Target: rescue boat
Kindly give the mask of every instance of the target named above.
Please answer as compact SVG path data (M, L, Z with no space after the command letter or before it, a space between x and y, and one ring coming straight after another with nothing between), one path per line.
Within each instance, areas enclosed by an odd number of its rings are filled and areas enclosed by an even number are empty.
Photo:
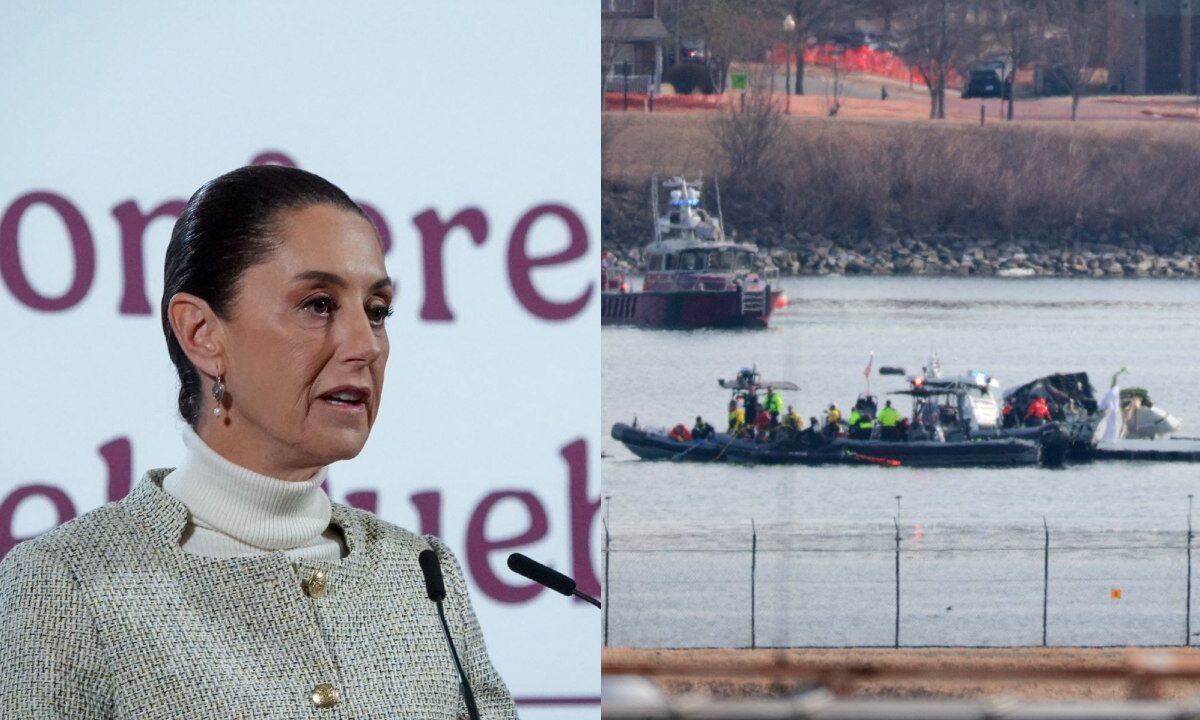
M656 175L651 181L652 213L654 220L654 240L643 249L643 277L641 289L633 290L629 281L615 266L614 258L606 252L602 254L601 315L602 325L630 325L647 328L692 329L705 328L763 328L767 326L779 295L754 268L757 245L726 238L719 208L715 216L701 204L701 182L674 177L659 183ZM667 210L660 215L658 209L660 191L666 193Z

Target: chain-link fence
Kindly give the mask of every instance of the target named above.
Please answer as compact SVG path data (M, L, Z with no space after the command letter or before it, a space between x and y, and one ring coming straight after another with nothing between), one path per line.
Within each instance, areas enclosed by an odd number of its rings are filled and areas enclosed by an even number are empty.
M1126 529L1100 530L1060 527L1043 520L1025 525L978 527L953 524L907 524L894 520L848 531L834 527L777 525L645 533L603 525L605 587L603 630L605 645L641 647L828 647L1188 645L1192 644L1192 529L1178 531Z

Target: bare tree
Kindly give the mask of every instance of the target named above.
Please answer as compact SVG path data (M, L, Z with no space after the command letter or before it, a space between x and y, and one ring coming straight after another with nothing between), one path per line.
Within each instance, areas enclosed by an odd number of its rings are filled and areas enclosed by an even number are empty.
M1030 61L1036 51L1039 25L1036 20L1037 0L996 0L995 11L997 18L996 44L1009 59L1009 77L1005 79L1005 86L1009 91L1006 119L1010 121L1014 119L1015 85L1015 75L1018 69Z
M712 115L709 122L710 131L722 153L731 178L738 183L752 184L771 174L778 157L778 142L783 130L782 116L771 94L753 89L744 94L744 102L727 104L719 113Z
M786 14L790 15L795 24L794 30L789 34L788 51L795 54L796 60L794 94L804 95L805 64L804 53L808 37L821 34L835 27L837 22L850 22L861 4L860 0L791 0L782 4L781 10L786 9Z
M979 21L977 3L969 0L906 0L897 7L897 25L902 25L900 55L918 72L930 93L930 119L945 119L945 94L950 70L961 66L978 51L983 33Z
M1052 64L1052 72L1060 79L1071 95L1071 120L1076 120L1078 106L1084 93L1093 80L1097 69L1095 59L1105 39L1106 28L1104 0L1041 0L1043 27L1041 35L1044 40L1044 54Z

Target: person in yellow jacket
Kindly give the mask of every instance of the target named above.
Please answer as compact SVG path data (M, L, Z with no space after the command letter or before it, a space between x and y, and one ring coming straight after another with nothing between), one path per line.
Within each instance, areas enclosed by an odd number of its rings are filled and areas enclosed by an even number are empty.
M881 436L885 439L894 439L898 437L898 430L897 426L901 419L901 415L892 405L890 400L887 400L884 408L880 410L878 420L881 427Z
M769 413L771 420L770 427L774 428L778 426L780 417L783 412L783 405L781 397L772 387L768 386L763 408Z
M784 425L792 430L799 431L804 429L803 420L802 416L796 411L794 409L790 404L787 408L788 411L784 421Z
M739 405L736 399L731 399L729 405L728 424L728 428L727 432L731 435L735 435L741 430L745 423L745 413L744 408Z
M831 438L839 434L840 430L841 414L835 403L831 403L824 417L824 423L825 433Z
M871 435L874 423L869 413L864 413L856 406L851 411L848 420L850 437L856 439L869 439Z

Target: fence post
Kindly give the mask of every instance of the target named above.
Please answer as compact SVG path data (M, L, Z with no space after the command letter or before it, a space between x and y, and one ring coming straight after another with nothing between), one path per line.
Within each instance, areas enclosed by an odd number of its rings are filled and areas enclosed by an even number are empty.
M1190 616L1192 583L1191 579L1192 573L1192 541L1193 537L1192 520L1193 494L1188 494L1189 507L1188 514L1187 557L1187 570L1185 628L1185 645L1190 646Z
M1049 545L1050 539L1048 525L1045 516L1043 516L1043 523L1045 536L1044 555L1044 577L1043 600L1043 622L1042 645L1047 647L1048 606L1048 583L1049 561Z
M894 647L899 649L900 625L900 544L901 540L898 516L894 518L895 532L895 624Z
M611 604L609 578L610 558L610 537L608 520L611 496L605 496L605 511L602 523L604 534L604 542L603 546L604 560L602 627L602 644L607 648L609 635L609 612Z
M751 641L751 649L756 648L756 552L757 538L755 525L752 518L752 533L750 591L751 610L750 619Z

